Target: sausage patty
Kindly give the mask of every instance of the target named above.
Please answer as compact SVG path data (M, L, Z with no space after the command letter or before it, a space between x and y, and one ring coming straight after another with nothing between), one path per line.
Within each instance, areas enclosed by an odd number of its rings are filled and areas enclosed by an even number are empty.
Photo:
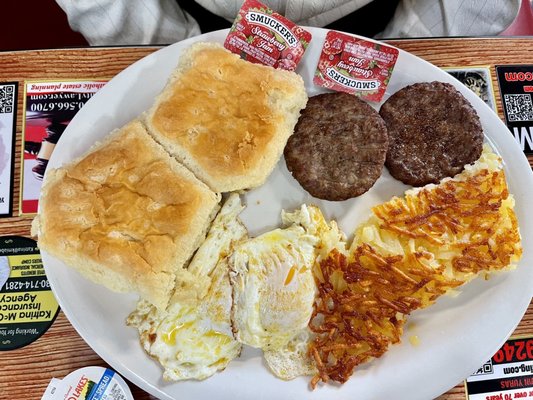
M288 169L305 190L315 197L328 200L343 200L363 194L374 184L381 174L384 165L388 144L387 130L384 122L377 112L369 105L356 97L345 93L327 93L311 97L301 115L293 134L289 139L284 151L285 158Z
M389 136L389 147L385 164L393 177L409 185L420 186L430 183L438 183L443 177L450 177L462 171L465 165L475 162L482 154L483 132L478 115L469 102L451 84L439 82L429 82L410 85L393 94L381 107L380 113L387 125Z

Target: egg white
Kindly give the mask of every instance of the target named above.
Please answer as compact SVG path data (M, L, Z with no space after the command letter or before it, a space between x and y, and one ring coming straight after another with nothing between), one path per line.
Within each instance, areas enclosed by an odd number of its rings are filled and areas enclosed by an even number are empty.
M237 194L230 195L214 221L206 239L200 247L191 261L187 270L180 274L176 283L176 290L166 311L159 311L149 303L141 300L136 309L128 319L128 324L138 328L144 350L164 367L164 380L204 379L225 368L229 362L240 355L242 345L233 338L231 322L232 290L229 278L229 269L226 257L236 243L247 237L247 231L237 217L243 207Z
M237 340L247 345L270 351L281 349L292 339L306 328L312 313L316 289L313 273L313 266L318 255L331 246L338 246L343 243L344 235L338 229L335 223L328 224L318 207L304 205L293 213L283 213L282 218L285 228L274 230L240 243L229 258L234 301L233 310L233 323Z

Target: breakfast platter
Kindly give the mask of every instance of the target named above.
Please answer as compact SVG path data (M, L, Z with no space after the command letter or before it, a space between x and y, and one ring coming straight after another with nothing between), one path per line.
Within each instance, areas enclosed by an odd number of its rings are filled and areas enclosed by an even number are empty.
M118 294L89 281L43 250L42 255L48 278L61 307L74 327L91 347L118 372L148 392L161 399L217 397L223 399L259 396L266 398L372 398L425 399L437 396L456 384L483 364L505 340L520 320L530 301L533 275L531 247L532 217L525 200L533 194L533 177L528 162L496 114L471 92L442 70L408 53L399 50L398 58L385 93L384 100L405 86L420 82L438 81L450 83L471 103L480 118L484 133L484 139L502 159L509 189L516 201L515 210L519 223L524 252L517 269L509 273L492 275L488 280L478 279L460 289L460 295L440 297L432 307L412 313L405 328L401 344L394 346L383 356L357 368L350 380L342 385L333 384L321 385L311 392L307 376L288 381L277 379L266 367L259 350L244 346L241 355L230 363L226 369L203 381L166 382L162 378L161 367L142 350L136 330L126 325L125 321L136 306L138 295ZM218 31L186 40L164 48L137 62L116 76L88 102L68 126L48 165L55 168L72 161L86 152L93 144L148 110L165 85L183 52L195 42L224 42L228 31ZM308 194L291 175L282 158L264 184L243 194L243 201L246 206L240 217L251 238L280 226L282 210L293 211L303 204L317 205L328 220L335 220L350 239L356 227L368 218L372 207L404 193L410 187L393 178L386 169L370 190L358 197L342 201L321 200ZM316 28L307 28L313 37L296 72L303 78L308 97L327 91L312 83L321 48L328 31ZM380 103L370 103L374 108L379 109Z

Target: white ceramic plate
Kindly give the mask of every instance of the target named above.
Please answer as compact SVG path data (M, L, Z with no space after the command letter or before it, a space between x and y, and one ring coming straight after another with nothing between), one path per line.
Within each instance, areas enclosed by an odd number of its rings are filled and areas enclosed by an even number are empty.
M88 281L53 257L43 252L43 261L54 292L68 319L88 344L118 372L148 392L163 399L238 399L243 398L268 399L298 399L306 397L313 399L430 399L448 390L484 363L513 331L523 315L532 297L533 267L533 213L527 202L533 198L533 176L527 160L503 123L480 99L442 70L401 50L385 98L405 86L416 82L438 80L453 83L475 107L481 119L487 140L504 159L509 186L516 199L516 209L523 238L524 256L517 270L494 277L487 281L480 279L466 286L458 297L442 297L433 307L413 314L401 345L395 346L381 358L359 368L349 382L340 387L329 385L310 392L308 376L288 382L275 378L266 368L259 352L249 348L223 372L201 382L191 381L175 383L162 382L162 368L145 354L139 343L136 330L125 325L126 316L136 307L136 296L113 293ZM137 62L116 76L87 103L70 124L53 154L49 167L57 167L84 153L93 143L146 110L163 87L182 50L197 41L223 41L228 31L218 31L174 44L152 54ZM336 218L345 232L350 233L359 222L367 218L371 206L402 194L407 187L394 179L386 171L371 190L359 198L337 203L317 200L309 196L290 175L282 159L266 184L244 196L248 206L241 217L253 236L279 225L281 209L294 209L304 202L318 204L329 218ZM311 29L313 39L298 71L304 77L310 96L321 91L312 85L312 77L326 33L324 29ZM417 334L420 343L414 347L407 338Z

